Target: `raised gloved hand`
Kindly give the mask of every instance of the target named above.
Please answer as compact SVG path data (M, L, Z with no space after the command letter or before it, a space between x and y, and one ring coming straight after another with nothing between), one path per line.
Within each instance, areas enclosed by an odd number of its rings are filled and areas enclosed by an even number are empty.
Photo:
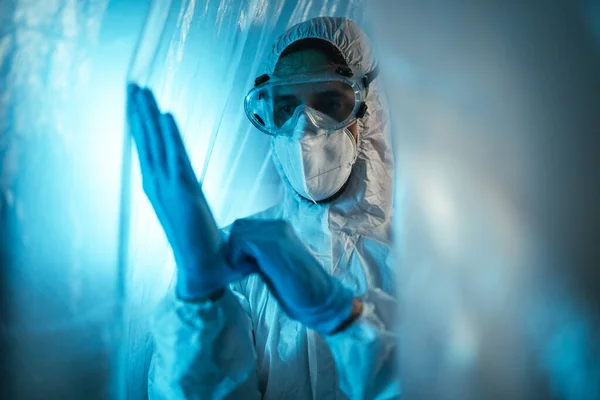
M282 220L257 220L247 219L235 221L232 229L229 244L229 254L231 265L256 264L265 282L283 309L290 317L299 321L308 327L324 334L330 334L338 330L355 317L356 305L361 303L354 299L351 291L343 286L340 281L328 274L317 260L296 235L289 223Z
M130 130L137 147L143 182L143 188L155 211L173 250L177 266L177 293L183 299L201 298L216 293L230 282L238 279L251 272L252 265L245 264L246 269L233 269L226 263L220 234L191 165L175 121L171 115L161 113L151 91L132 84L128 86L127 114Z

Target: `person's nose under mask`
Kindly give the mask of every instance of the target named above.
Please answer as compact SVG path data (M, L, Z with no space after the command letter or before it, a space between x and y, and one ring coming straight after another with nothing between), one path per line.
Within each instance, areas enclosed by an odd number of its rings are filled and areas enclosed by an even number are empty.
M287 179L295 191L301 196L314 202L323 201L335 195L342 188L349 178L352 168L357 156L357 143L351 132L346 128L335 130L324 129L317 126L314 121L332 119L326 115L308 107L304 107L297 118L289 135L274 137L274 151L282 166Z

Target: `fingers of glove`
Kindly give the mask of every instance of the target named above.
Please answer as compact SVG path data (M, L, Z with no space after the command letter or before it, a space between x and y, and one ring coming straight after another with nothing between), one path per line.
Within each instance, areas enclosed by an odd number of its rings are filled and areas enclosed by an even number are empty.
M296 250L292 253L298 256L309 255L309 251L295 234L288 222L283 220L269 220L247 219L236 220L233 226L231 233L230 240L233 244L233 248L255 258L265 253L270 253L274 258L278 253L280 259L289 250Z
M149 151L149 156L154 172L166 173L166 156L165 143L162 130L160 124L160 112L155 99L151 91L147 89L141 89L136 92L137 108L139 114L141 118L143 130Z
M243 237L237 234L236 235L232 229L232 233L229 238L227 258L229 264L235 267L238 266L243 266L247 264L254 264L258 269L257 260L257 254L246 247L247 242Z
M231 234L236 237L243 238L247 240L250 239L255 243L264 242L273 243L273 241L280 240L287 243L292 242L302 243L299 239L288 222L284 220L270 220L248 219L238 219L233 225Z
M191 180L196 181L196 177L192 167L186 150L174 117L170 113L160 114L160 123L162 130L164 133L165 146L168 169L171 176L179 176L181 173Z
M129 83L127 93L127 116L130 132L136 145L144 189L169 240L172 244L173 231L169 220L156 190L156 175L152 163L152 153L140 111L141 110L137 93L141 90L137 85Z
M247 259L235 264L231 264L227 259L226 268L230 277L229 281L227 283L240 279L250 274L259 272L258 266L254 260Z
M228 263L224 256L227 250L224 246L221 250L208 259L205 259L201 262L178 264L177 272L179 281L187 294L201 295L208 294L224 287L231 282L241 279L252 273L258 272L255 263L251 262L246 262L235 265Z
M229 239L230 247L230 257L236 262L242 262L246 260L254 260L261 259L265 261L262 256L264 251L269 245L273 246L273 250L276 251L274 244L278 237L273 221L263 220L257 220L247 219L245 220L237 220L233 225Z
M348 291L333 277L328 274L314 256L295 234L289 223L281 220L248 220L235 221L230 237L230 253L234 263L242 263L254 260L264 282L282 307L289 316L300 321L307 326L325 333L332 331L347 317L349 304Z
M295 295L290 292L290 288L283 284L281 278L274 281L270 274L265 274L261 269L260 264L264 264L264 259L256 260L255 255L260 258L260 254L257 254L247 242L243 240L238 240L230 235L230 246L227 261L231 268L238 271L243 275L247 275L253 273L261 273L261 278L286 312L292 316L294 315L293 309L290 305L294 300ZM293 279L292 276L287 278Z
M143 175L147 175L152 167L152 161L150 155L150 150L142 122L141 116L139 112L139 108L136 94L139 89L137 85L131 84L128 86L127 107L127 119L129 126L130 132L136 145L141 171Z
M316 284L315 277L320 281L327 281L328 275L322 268L319 262L310 251L295 234L288 222L281 220L248 220L237 220L232 229L230 237L230 255L232 262L237 263L247 259L255 259L260 271L271 279L274 285L287 286L291 279L295 282L297 290L302 290Z

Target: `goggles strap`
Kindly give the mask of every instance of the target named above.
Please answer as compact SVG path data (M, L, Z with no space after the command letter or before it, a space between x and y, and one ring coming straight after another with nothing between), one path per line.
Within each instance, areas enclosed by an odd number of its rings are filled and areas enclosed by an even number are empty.
M267 74L263 74L255 79L254 85L255 87L260 85L270 80L270 76Z
M379 67L377 64L372 70L363 77L363 83L366 89L367 88L368 88L370 84L379 74Z

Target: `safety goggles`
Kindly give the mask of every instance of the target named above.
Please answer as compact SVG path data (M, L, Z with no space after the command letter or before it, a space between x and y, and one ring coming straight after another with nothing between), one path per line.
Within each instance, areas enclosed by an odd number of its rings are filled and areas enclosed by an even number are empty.
M311 119L313 124L320 128L330 130L342 129L352 124L355 120L363 117L367 110L365 100L369 84L378 74L377 68L363 76L354 76L351 67L341 66L334 70L321 73L301 74L291 77L281 78L262 75L256 79L255 86L246 96L244 104L246 114L254 126L265 133L274 136L291 134L299 115L304 114Z

